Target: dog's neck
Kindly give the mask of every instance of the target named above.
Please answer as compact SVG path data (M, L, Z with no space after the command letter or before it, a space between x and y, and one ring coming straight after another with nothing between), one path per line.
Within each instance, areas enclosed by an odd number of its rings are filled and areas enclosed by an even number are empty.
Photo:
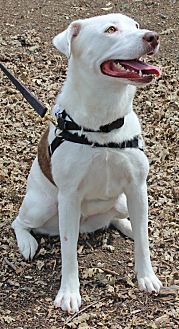
M77 123L81 126L89 128L97 129L101 126L112 122L119 118L123 117L132 110L132 104L136 89L135 86L119 83L119 81L114 81L107 78L103 79L97 75L91 74L79 66L72 59L69 64L69 69L67 74L67 78L62 89L62 93L57 97L57 102L73 119Z

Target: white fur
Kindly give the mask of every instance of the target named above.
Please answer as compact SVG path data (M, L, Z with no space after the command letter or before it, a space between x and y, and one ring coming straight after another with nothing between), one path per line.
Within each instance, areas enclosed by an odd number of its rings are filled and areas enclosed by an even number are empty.
M112 223L125 234L134 239L135 253L135 269L140 289L148 291L159 291L161 285L152 268L150 257L148 239L148 208L146 178L148 173L148 161L144 153L138 149L125 149L97 148L65 141L61 146L56 149L52 157L52 174L57 187L53 186L43 174L36 158L31 169L27 184L27 192L17 217L12 225L15 231L20 251L26 259L33 257L37 249L37 243L30 233L30 229L47 234L56 234L60 231L62 261L62 275L61 286L55 300L55 305L70 313L77 312L81 304L79 289L77 254L77 244L79 232L90 232ZM56 105L64 109L80 125L87 128L96 129L121 117L125 116L125 122L124 126L109 133L85 133L89 140L100 143L117 142L128 140L141 133L140 123L132 107L136 87L127 80L109 77L102 74L100 68L100 64L107 59L135 59L151 51L150 45L143 41L143 36L147 30L137 29L135 21L126 16L119 14L112 14L73 22L68 29L55 37L54 42L57 48L69 58L67 79L60 94L58 95ZM113 34L107 34L103 32L111 25L116 25L119 30ZM55 138L55 127L50 123L49 144ZM128 212L131 222L127 220Z

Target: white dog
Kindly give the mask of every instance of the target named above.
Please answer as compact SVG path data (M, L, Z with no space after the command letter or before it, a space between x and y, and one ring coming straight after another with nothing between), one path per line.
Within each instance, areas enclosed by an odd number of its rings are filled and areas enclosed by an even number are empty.
M20 252L26 259L33 258L38 246L37 242L30 232L31 230L42 233L52 235L60 233L62 261L62 275L61 286L55 300L55 305L70 313L78 312L81 302L79 287L77 252L77 244L79 232L91 232L100 228L105 227L112 223L125 234L134 239L135 252L135 269L137 276L139 288L151 292L160 290L161 283L156 276L151 265L148 238L148 205L146 180L149 167L147 158L142 150L143 146L140 123L136 115L133 111L133 99L137 86L147 84L153 79L153 75L159 76L160 72L158 68L145 63L139 59L146 54L150 55L157 52L159 47L159 38L157 33L139 28L138 24L132 19L121 14L110 14L72 22L65 31L57 35L53 41L58 50L69 58L67 78L62 90L57 99L53 115L57 116L59 125L57 129L51 124L39 143L38 156L33 163L27 183L27 192L17 217L12 225L15 231ZM127 218L129 213L130 222Z

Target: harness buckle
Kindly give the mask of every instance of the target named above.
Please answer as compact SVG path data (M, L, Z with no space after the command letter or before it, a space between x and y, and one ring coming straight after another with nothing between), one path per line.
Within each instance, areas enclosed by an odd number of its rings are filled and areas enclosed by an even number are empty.
M58 128L63 131L64 130L66 130L67 126L66 128L67 123L65 119L64 120L60 114L57 120L58 124Z
M60 135L62 131L61 128L60 130L58 126L55 130L55 136L57 137L61 137L61 135Z

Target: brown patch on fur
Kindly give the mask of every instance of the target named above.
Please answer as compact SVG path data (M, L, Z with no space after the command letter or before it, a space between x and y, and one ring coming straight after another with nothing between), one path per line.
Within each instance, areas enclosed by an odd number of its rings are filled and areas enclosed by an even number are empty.
M44 175L49 179L52 184L56 185L54 182L52 175L51 168L51 162L50 157L48 151L48 139L49 127L42 136L38 145L38 162L41 169Z

